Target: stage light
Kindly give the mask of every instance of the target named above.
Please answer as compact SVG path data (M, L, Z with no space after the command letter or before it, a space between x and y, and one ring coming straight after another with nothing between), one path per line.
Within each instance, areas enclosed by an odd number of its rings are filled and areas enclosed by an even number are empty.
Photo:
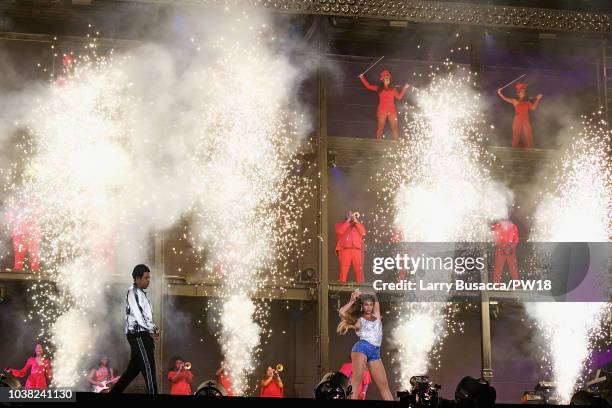
M556 405L562 403L556 390L556 384L552 382L546 381L539 381L534 388L534 391L525 391L521 399L523 403L534 404L551 405Z
M308 282L312 281L314 277L316 272L314 268L306 268L298 273L298 277L300 281L304 282Z
M17 389L21 388L21 385L18 379L9 372L7 368L4 370L0 371L0 387L6 388Z
M410 378L411 391L397 391L397 397L399 398L401 403L406 403L409 408L437 408L440 403L440 399L438 395L438 390L441 389L441 386L430 381L429 376L414 376Z
M602 369L598 369L594 378L586 383L586 388L577 392L572 396L570 404L574 405L579 405L610 408L612 405L612 377L609 373Z
M599 395L590 392L585 390L580 390L571 397L570 405L576 405L593 407L602 408L610 408L610 404L603 398Z
M348 399L352 392L352 387L347 376L340 372L330 372L325 374L320 382L314 391L315 399L323 400L338 399Z
M328 166L333 168L337 167L336 159L337 153L335 150L331 149L329 150L328 151Z
M199 386L194 394L198 396L213 397L222 397L227 396L227 391L224 386L213 380L209 380L204 382Z
M560 404L561 401L556 391L557 387L555 383L547 381L539 381L537 385L535 386L534 391L540 395L542 395L545 404Z
M481 378L477 379L469 376L466 376L461 380L456 389L455 394L455 401L461 406L473 408L485 408L494 407L496 396L496 390L490 386L489 382Z

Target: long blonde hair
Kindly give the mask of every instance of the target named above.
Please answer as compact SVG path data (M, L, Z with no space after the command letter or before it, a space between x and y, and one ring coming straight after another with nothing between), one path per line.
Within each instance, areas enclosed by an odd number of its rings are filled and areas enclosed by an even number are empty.
M347 312L346 317L341 320L337 327L337 333L341 335L345 335L349 329L355 329L355 326L359 319L359 318L363 316L363 307L361 301L356 301Z

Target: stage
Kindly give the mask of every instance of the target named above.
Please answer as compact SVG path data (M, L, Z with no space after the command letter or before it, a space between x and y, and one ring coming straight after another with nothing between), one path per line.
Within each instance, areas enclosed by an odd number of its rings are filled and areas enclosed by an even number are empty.
M126 394L118 396L78 392L76 396L76 404L80 406L109 406L115 404L144 407L162 404L166 406L219 406L230 407L264 406L272 408L281 407L310 407L314 404L335 407L360 407L383 408L402 407L407 408L409 404L398 401L378 401L374 400L362 401L334 400L322 401L304 398L285 398L281 399L273 398L239 397L211 397L158 395L154 396L138 394ZM457 408L461 406L452 401L441 401L439 408ZM521 404L495 404L494 408L512 408L525 407ZM565 405L543 405L539 407L565 407ZM11 403L10 406L20 406L20 403ZM464 404L464 408L473 408ZM575 408L581 405L570 405ZM58 404L49 402L53 406Z

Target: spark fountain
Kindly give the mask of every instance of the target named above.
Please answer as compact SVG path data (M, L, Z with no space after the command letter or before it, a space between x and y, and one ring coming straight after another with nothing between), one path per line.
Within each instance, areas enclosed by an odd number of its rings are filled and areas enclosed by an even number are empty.
M556 170L550 190L542 192L535 215L531 240L537 242L607 242L612 234L612 168L609 161L610 149L610 132L600 115L582 119L582 129L563 154L561 164ZM541 302L526 305L527 311L542 333L543 368L551 373L562 403L568 403L575 389L583 383L583 370L596 341L602 334L602 323L610 308L609 303L585 302L562 303L558 302Z
M485 125L481 109L480 96L471 89L472 76L464 70L456 70L447 60L445 76L432 73L430 86L418 92L416 99L418 107L406 114L405 139L386 155L392 166L380 172L389 180L379 197L380 203L393 203L387 210L379 209L380 219L391 229L403 231L407 242L477 242L488 239L488 226L492 220L506 216L511 203L511 194L502 186L490 178L488 167L493 158L485 153L481 145L484 138L482 131ZM420 298L415 302L404 302L398 311L400 320L393 332L393 341L398 349L396 360L399 364L399 373L402 388L409 389L410 376L424 374L438 361L437 357L444 339L450 331L461 330L461 324L453 321L450 310L454 310L449 303L427 301L427 298ZM450 281L450 274L427 270L425 279L435 278L435 282Z

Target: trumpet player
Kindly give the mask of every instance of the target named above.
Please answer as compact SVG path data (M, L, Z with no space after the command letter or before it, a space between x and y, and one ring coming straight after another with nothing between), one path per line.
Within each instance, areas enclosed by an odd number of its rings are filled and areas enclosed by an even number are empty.
M282 365L279 364L275 369L271 367L267 367L265 375L262 379L260 383L261 388L260 397L270 397L281 398L284 396L283 389L283 384L279 372L282 371Z
M170 395L191 395L192 393L191 384L193 380L193 374L191 370L191 363L185 361L180 357L174 357L174 365L167 375L171 385Z
M336 240L336 253L338 257L339 265L339 276L338 280L341 282L346 282L350 266L353 265L356 281L360 283L364 283L363 270L364 244L363 238L366 234L366 230L363 224L360 220L360 214L351 210L347 212L345 220L335 224Z

